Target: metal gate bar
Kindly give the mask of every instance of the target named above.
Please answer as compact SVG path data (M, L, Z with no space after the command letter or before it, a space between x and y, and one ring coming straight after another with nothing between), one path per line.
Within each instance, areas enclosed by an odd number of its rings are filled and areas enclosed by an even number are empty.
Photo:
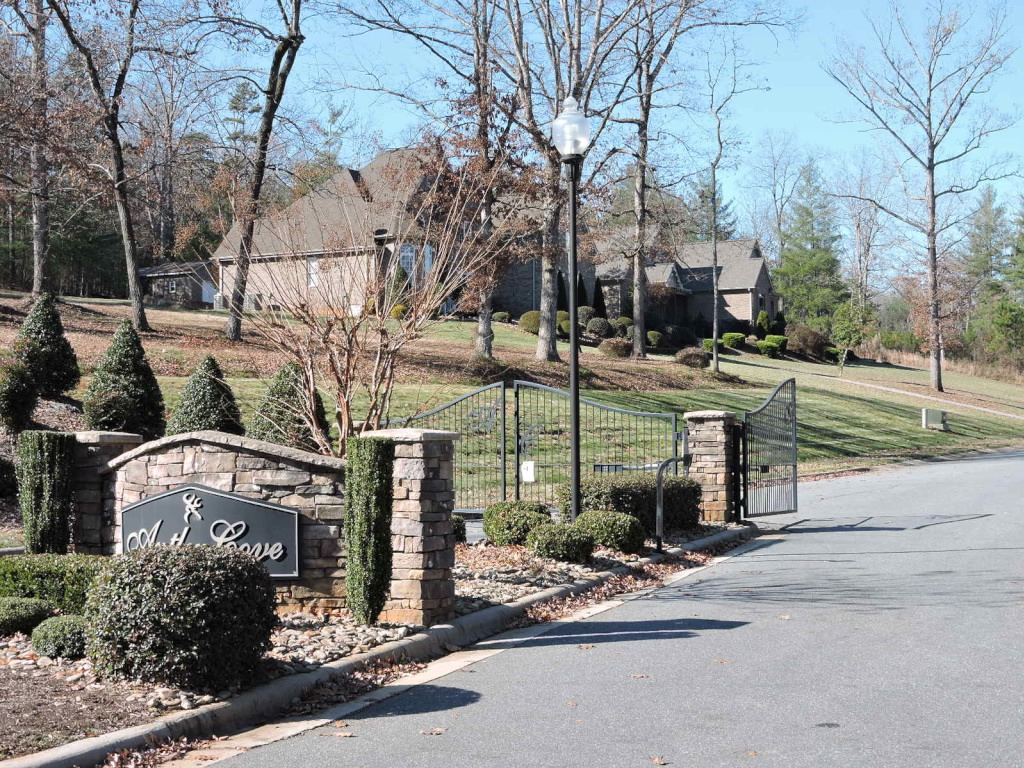
M743 479L742 508L746 517L752 517L797 511L797 454L796 387L795 379L788 379L780 384L757 410L745 414L743 428L743 460L741 470Z

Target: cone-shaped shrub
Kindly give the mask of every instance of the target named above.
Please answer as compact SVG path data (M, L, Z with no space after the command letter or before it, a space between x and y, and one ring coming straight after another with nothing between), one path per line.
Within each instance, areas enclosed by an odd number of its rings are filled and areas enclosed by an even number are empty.
M219 365L212 356L206 356L184 386L179 404L167 428L167 434L172 435L201 430L211 430L240 435L244 433L239 409L230 386L226 383Z
M149 364L138 335L129 320L125 319L118 328L86 391L84 399L84 413L87 424L92 429L138 433L147 439L154 439L164 434L165 424L163 397L155 376Z
M0 426L11 433L18 433L31 425L33 413L38 401L38 393L32 373L27 366L17 360L8 360L0 364Z
M53 295L46 293L38 298L22 325L16 339L15 354L32 373L39 394L44 397L57 397L76 387L80 380L80 371L76 355L65 335L64 329Z
M349 438L346 448L346 501L345 536L347 549L346 578L347 606L358 621L367 624L374 624L383 609L388 594L392 568L391 521L392 517L394 442L384 438Z
M25 550L30 554L67 554L71 537L73 453L75 442L74 434L33 430L20 434L17 449L18 458L17 469L20 507L24 526Z
M272 381L257 410L246 426L245 434L249 437L313 452L319 451L319 447L308 419L307 396L299 366L292 361L281 368ZM315 396L314 410L318 430L323 434L327 434L327 420L322 400L318 392Z

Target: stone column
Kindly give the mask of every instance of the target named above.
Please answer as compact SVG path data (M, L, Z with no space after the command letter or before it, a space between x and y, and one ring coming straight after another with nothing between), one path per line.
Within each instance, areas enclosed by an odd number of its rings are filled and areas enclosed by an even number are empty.
M72 538L73 551L88 554L109 554L113 552L113 510L107 510L107 515L112 518L108 524L104 523L103 486L105 478L101 473L110 460L134 448L143 442L143 436L133 433L88 431L75 433L76 443L74 451L75 470L73 476L74 520Z
M382 621L407 622L428 626L454 618L454 582L452 575L455 542L451 519L454 503L453 467L454 461L454 441L458 439L458 433L415 429L389 429L364 433L364 437L384 437L395 441L394 498L392 512L393 571L389 599L381 616Z
M735 496L735 474L739 468L733 465L734 443L737 439L735 427L739 421L736 413L723 411L701 411L685 413L689 435L689 446L693 458L690 467L690 476L702 484L702 518L707 521L732 521L738 519L738 500Z

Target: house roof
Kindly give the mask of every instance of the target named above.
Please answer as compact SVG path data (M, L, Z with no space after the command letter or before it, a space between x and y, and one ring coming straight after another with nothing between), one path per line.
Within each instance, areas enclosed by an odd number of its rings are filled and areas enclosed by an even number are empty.
M167 262L154 266L138 269L139 277L147 278L176 277L193 277L206 280L211 279L209 264L205 261L196 261L194 262Z

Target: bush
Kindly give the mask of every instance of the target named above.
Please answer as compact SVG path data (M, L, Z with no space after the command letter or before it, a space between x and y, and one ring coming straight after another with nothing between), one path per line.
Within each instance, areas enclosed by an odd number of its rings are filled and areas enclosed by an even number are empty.
M579 306L577 309L577 315L578 323L580 327L586 328L589 324L596 316L594 308L590 306Z
M787 322L783 311L780 309L777 313L775 319L772 324L771 331L773 335L786 335Z
M771 358L777 358L781 356L781 349L777 343L764 340L760 340L754 343L761 355Z
M563 322L568 322L570 316L568 311L564 310L558 310L556 313L556 324L560 324Z
M714 339L710 338L706 338L702 340L702 349L709 355L713 354L714 348ZM719 346L721 346L721 342L719 342Z
M83 612L88 591L105 566L110 562L110 557L75 554L59 555L42 554L38 555L20 555L0 557L0 597L38 598L52 604L63 613L78 614Z
M755 325L755 334L759 340L765 340L767 336L771 331L771 325L767 311L761 310L758 315Z
M0 456L0 498L15 496L17 493L17 479L15 466L12 460L5 456Z
M625 338L632 342L634 335L634 325L630 324L626 326L625 333Z
M622 358L628 357L632 350L632 343L630 339L626 338L609 338L601 342L598 347L598 351L602 354L609 357Z
M922 341L916 337L914 333L909 331L883 331L880 336L880 342L883 347L890 350L913 352L920 352Z
M68 551L71 539L71 522L73 513L72 480L75 438L73 434L33 430L21 433L17 444L19 501L24 528L25 549L30 554L54 553L63 554Z
M582 529L574 526L549 522L533 528L526 538L526 545L535 555L569 562L586 562L593 552L594 539Z
M656 526L656 475L652 472L614 475L596 475L582 478L580 491L582 508L589 510L610 510L631 515L638 518L649 534L653 534ZM695 528L699 523L700 515L701 485L693 479L680 476L666 476L664 480L665 530L687 530ZM567 482L556 487L556 499L564 514L568 514L571 498L571 485Z
M390 310L390 318L394 320L402 320L406 315L408 310L406 305L401 304L397 304Z
M0 425L10 433L17 433L31 426L33 413L38 401L38 392L32 372L23 364L17 361L8 361L0 365Z
M696 334L688 327L676 325L667 325L664 329L664 340L667 346L677 348L681 348L695 345L699 342Z
M518 323L520 328L524 331L536 335L539 333L541 312L535 310L524 313L520 316Z
M38 624L31 634L33 649L39 655L53 658L76 659L81 658L85 655L86 633L86 619L79 615L64 615L49 618Z
M163 397L155 376L149 364L138 335L129 320L125 319L114 334L111 344L104 354L84 395L84 417L90 429L139 433L149 441L164 434L165 425Z
M653 348L657 348L661 346L663 338L663 334L657 331L648 331L646 335L647 337L647 344Z
M829 345L827 337L822 333L802 324L796 323L789 326L787 347L789 352L815 359L823 359L826 353L826 349Z
M623 323L621 319L614 319L609 321L609 322L611 328L612 336L617 337L626 337L626 332L627 324Z
M727 348L734 349L740 348L745 345L746 336L744 333L734 332L729 332L723 334L721 343Z
M558 326L557 328L559 335L565 338L569 337L571 333L571 326L569 320L563 320L558 322Z
M764 340L775 344L779 347L780 352L785 353L788 342L788 337L780 335L768 334Z
M497 546L523 545L530 531L537 526L551 523L551 516L546 510L542 512L518 507L500 509L484 517L484 531L491 543Z
M173 435L202 430L211 430L240 435L244 433L240 412L233 393L215 359L207 355L188 379L182 391L180 401L167 428L167 434Z
M368 625L375 623L387 600L392 568L392 554L391 531L393 488L394 442L383 438L362 438L352 437L347 443L345 540L347 549L346 576L347 606L358 621Z
M588 322L586 326L587 333L592 336L599 338L607 338L611 336L613 332L612 327L607 319L595 317Z
M510 315L508 312L500 311L492 313L492 321L500 323L510 323Z
M604 510L592 510L580 514L573 525L589 535L597 545L606 547L630 554L640 553L645 547L646 533L643 525L635 516Z
M465 518L461 515L453 514L451 518L452 528L454 539L456 543L467 543L467 530Z
M830 362L838 362L840 354L840 350L833 346L827 346L824 351L823 359L824 359Z
M700 369L709 368L711 361L711 357L709 352L699 347L685 347L678 351L674 357L675 362L690 368Z
M79 383L81 376L76 354L66 337L53 294L44 293L37 299L22 325L15 341L15 355L30 371L39 394L47 398L58 397L75 388Z
M274 588L268 571L250 555L236 548L200 546L153 546L114 557L89 594L85 612L87 623L86 652L98 674L108 677L166 683L191 690L223 690L250 680L270 643L270 634L277 621Z
M316 427L309 425L308 393L303 381L303 374L296 362L288 362L280 369L268 388L254 415L246 426L245 433L249 437L313 452L321 450L314 433L314 428L325 441L328 433L326 413L319 392L315 392L313 409Z
M550 520L550 513L547 506L543 503L523 500L516 500L510 501L497 502L490 505L484 510L483 517L483 529L485 534L490 536L489 521L500 513L511 510L547 515Z
M54 613L54 607L46 601L34 598L12 597L1 597L0 602L0 637L21 633L29 634L37 626Z

